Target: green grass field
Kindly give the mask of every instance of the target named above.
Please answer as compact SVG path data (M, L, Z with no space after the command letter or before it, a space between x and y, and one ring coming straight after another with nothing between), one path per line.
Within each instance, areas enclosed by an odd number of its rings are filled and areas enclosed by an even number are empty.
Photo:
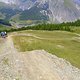
M63 58L70 62L71 64L79 68L80 68L80 36L74 33L63 31L30 31L26 30L26 31L17 32L18 34L21 33L19 34L23 34L25 35L20 35L13 36L13 40L16 48L20 51L22 52L35 50L39 50L43 49L50 53L51 53L61 58Z
M3 26L5 25L0 25L0 33L2 31L9 30L13 27Z
M74 27L74 32L80 34L80 27Z

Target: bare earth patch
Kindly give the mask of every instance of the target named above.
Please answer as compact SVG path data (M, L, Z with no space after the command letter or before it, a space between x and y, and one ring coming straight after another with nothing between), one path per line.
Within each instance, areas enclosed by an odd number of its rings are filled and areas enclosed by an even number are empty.
M63 48L65 47L61 45L57 45L58 48Z
M54 55L52 55L43 50L37 50L29 52L23 52L28 54L22 54L22 53L17 51L14 47L13 42L11 36L9 36L5 41L4 39L4 43L1 47L0 45L0 80L80 80L80 71L79 69L74 67L68 62L63 59L59 58Z

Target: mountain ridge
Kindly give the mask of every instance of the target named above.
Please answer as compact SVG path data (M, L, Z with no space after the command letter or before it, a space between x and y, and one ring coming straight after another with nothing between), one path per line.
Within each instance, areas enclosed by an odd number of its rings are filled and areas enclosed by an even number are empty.
M33 13L35 10L37 7L39 9L39 13L38 16L40 16L40 14L45 16L46 17L47 16L48 17L48 21L52 22L53 23L54 22L59 23L66 22L70 22L74 21L78 19L80 19L80 0L55 0L57 1L53 0L7 0L3 1L5 0L0 0L0 3L4 3L6 7L7 6L10 6L8 7L13 6L11 8L12 10L16 10L16 9L21 11L21 13L18 13L22 16L23 13L26 12L24 13L29 12L33 7L34 9L34 11L30 12L33 14ZM44 20L44 17L40 19L40 20ZM0 7L1 9L1 5ZM27 16L29 16L28 14ZM26 18L25 19L26 21ZM36 18L35 19L36 21Z

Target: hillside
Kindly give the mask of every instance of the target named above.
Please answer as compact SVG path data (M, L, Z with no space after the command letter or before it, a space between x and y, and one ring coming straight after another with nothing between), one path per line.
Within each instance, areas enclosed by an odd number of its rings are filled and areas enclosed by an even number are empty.
M18 15L19 21L20 19L23 20L46 20L53 23L53 22L55 23L70 22L74 21L78 19L80 19L80 0L7 0L3 1L5 0L0 0L0 14L3 14L2 16L4 17L2 18L10 19L8 20L12 19L13 16ZM34 18L33 16L34 14Z
M80 0L0 0L0 80L80 80Z
M27 80L25 79L32 80L79 80L80 78L80 70L74 67L68 62L63 59L62 59L50 54L43 50L37 50L29 52L28 51L26 52L18 52L14 47L12 39L13 34L9 35L6 39L1 39L0 37L0 42L1 42L0 44L3 46L0 46L0 80L6 80L4 79L11 80Z
M13 34L16 36L13 36L13 39L15 46L18 50L18 51L22 52L36 50L40 50L44 49L44 50L57 56L61 58L63 58L70 62L71 64L79 68L80 68L80 63L79 65L80 61L80 53L79 55L80 51L80 35L76 33L76 34L71 32L61 31L40 31L32 30L34 31L27 30L29 31L22 31L15 34L17 35Z

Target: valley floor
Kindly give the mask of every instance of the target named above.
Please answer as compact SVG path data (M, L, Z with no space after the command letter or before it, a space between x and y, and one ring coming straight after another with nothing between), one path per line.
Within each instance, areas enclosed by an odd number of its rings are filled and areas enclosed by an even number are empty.
M63 59L59 58L54 55L50 54L47 52L43 50L38 50L23 52L18 52L14 47L13 41L12 39L12 35L10 35L5 39L1 39L0 42L1 42L0 45L1 43L0 50L0 80L80 80L80 69L73 67L70 63Z

